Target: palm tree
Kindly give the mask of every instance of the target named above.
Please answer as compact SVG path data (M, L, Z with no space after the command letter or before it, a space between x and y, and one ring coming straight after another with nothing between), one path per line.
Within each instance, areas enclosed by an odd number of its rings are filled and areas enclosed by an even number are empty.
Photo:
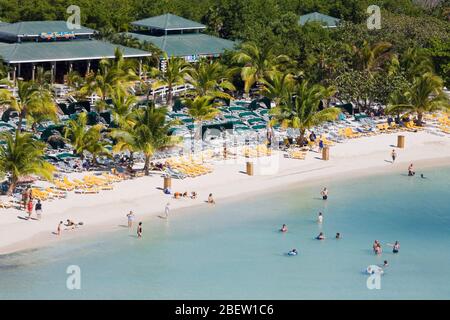
M111 95L112 104L111 102L111 110L114 122L118 125L121 126L125 125L125 123L128 120L133 108L137 103L137 97L129 94L120 87L116 87Z
M290 58L284 55L275 55L271 46L264 46L263 48L259 48L255 43L243 43L238 51L234 54L233 59L234 62L242 66L241 73L241 77L245 84L244 89L247 94L255 83L259 85L266 75L269 72L282 67L288 67L291 62Z
M45 152L44 153L45 143L34 140L31 134L17 132L15 135L10 133L4 133L0 135L0 140L5 141L6 142L5 147L0 147L0 173L4 173L9 174L10 184L8 191L9 196L13 192L21 177L29 175L37 175L48 180L52 179L55 167L44 160Z
M401 58L401 64L404 70L406 78L410 81L414 81L414 78L422 75L428 72L434 72L434 65L431 57L429 53L422 49L414 48L408 48L404 53Z
M216 115L221 112L216 108L220 104L215 103L213 98L206 96L199 96L194 99L187 99L183 102L188 108L188 114L193 118L194 118L197 129L197 131L195 134L195 139L202 139L202 130L203 122L207 120L212 120Z
M355 68L362 71L366 71L372 73L379 71L383 67L384 63L390 60L393 54L391 48L392 50L392 44L385 42L379 42L371 46L366 40L365 40L360 48L353 46L354 58L354 64Z
M266 97L275 102L275 105L278 106L284 101L288 100L290 97L289 95L292 91L295 85L295 81L294 77L291 73L287 72L282 72L275 70L276 71L269 72L266 76L262 81L261 94Z
M96 163L96 156L101 154L108 155L109 151L105 148L105 144L101 132L103 128L103 124L97 124L90 127L87 124L87 113L84 112L77 115L76 119L67 120L67 125L64 130L64 135L65 139L69 140L73 148L73 153L83 159L85 151L91 153L93 157L93 162Z
M415 78L411 87L408 88L402 93L395 92L391 97L391 101L386 110L386 113L397 114L401 113L412 114L417 114L417 118L419 125L422 125L423 115L427 112L432 112L442 110L450 110L450 103L449 99L443 91L443 81L440 77L429 72L428 72L423 75Z
M149 175L150 163L150 159L157 150L172 146L179 142L179 138L173 137L169 135L169 131L171 123L166 123L167 108L156 108L154 104L150 104L146 108L134 110L131 116L133 124L123 128L114 130L111 134L113 138L117 139L118 143L114 147L114 151L119 151L128 150L132 156L132 152L142 152L145 158L144 169L146 175Z
M40 87L31 81L23 81L19 80L17 83L17 98L9 91L5 89L0 89L0 104L6 104L19 113L19 122L17 126L17 132L20 132L22 128L22 122L25 117L34 123L36 119L41 119L46 118L56 120L56 107L51 94L47 89Z
M163 86L167 86L167 105L171 109L173 100L173 87L184 83L184 79L187 74L189 70L190 66L183 58L175 57L170 57L169 59L166 53L164 55L164 61L166 62L166 66L165 71L155 72L157 80L153 85L153 89Z
M116 49L115 54L115 59L112 60L104 59L100 61L97 73L90 72L86 77L84 86L80 90L81 95L90 95L94 93L100 97L100 101L97 103L97 107L100 111L107 107L106 100L109 95L111 95L115 87L120 86L125 90L131 87L132 82L139 79L134 70L134 65L129 61L124 59L122 53L119 49Z
M306 130L325 122L335 120L341 112L339 108L326 108L319 111L320 102L324 99L327 99L334 94L334 88L327 88L318 84L310 85L308 81L304 81L299 84L291 94L289 99L277 107L273 108L270 113L273 117L272 120L272 124L281 124L284 128L291 127L289 128L299 129L300 133L298 140L299 144L303 144Z
M233 68L228 68L220 63L218 60L211 62L205 59L201 59L194 67L189 69L186 81L194 87L193 91L196 96L208 96L212 98L232 99L231 95L223 91L225 90L232 91L237 90L230 80L235 69Z

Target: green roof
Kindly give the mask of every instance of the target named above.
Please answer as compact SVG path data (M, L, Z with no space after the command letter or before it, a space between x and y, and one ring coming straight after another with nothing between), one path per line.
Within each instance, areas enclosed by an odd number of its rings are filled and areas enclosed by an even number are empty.
M340 21L340 19L325 15L318 12L314 12L304 15L300 16L299 21L299 25L304 25L309 22L317 22L321 23L324 27L330 27L328 28L337 27Z
M171 14L166 14L158 16L131 22L132 25L146 28L150 29L171 30L176 30L199 29L205 29L206 26L197 22L190 20Z
M72 32L76 35L90 35L96 32L92 29L82 27L79 29L69 29L67 25L66 21L26 21L20 22L0 25L0 38L5 37L11 38L26 37L39 37L42 33L63 32Z
M91 60L95 60L105 58L114 58L114 52L117 47L121 49L125 58L152 56L149 52L144 51L117 45L102 41L92 40L74 40L72 41L36 42L29 42L6 44L8 43L0 43L0 55L6 63L22 63L41 62L64 61Z
M188 56L209 55L217 55L221 54L226 50L234 50L235 42L201 33L178 34L162 36L158 37L134 33L127 33L140 41L153 43L156 46L162 51L167 53L168 56L184 57Z

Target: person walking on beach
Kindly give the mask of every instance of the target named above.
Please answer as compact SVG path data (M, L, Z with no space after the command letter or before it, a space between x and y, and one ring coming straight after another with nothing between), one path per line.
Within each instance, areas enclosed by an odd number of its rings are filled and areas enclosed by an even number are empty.
M126 215L128 222L128 228L132 228L132 225L135 217L133 211L131 211Z
M38 220L41 220L42 214L42 204L40 200L38 200L35 206L35 210L37 217Z
M57 231L56 233L59 237L61 234L61 228L63 224L63 220L62 222L61 220L57 227Z
M325 186L321 192L321 195L323 200L327 200L328 198L328 191L326 187Z
M167 203L165 207L165 218L167 219L169 215L170 207L170 203Z
M142 227L142 222L139 222L137 229L137 236L138 238L142 238L142 230L143 232Z
M396 149L393 149L391 155L392 159L392 163L393 165L396 159L397 155L397 154L395 150Z
M29 200L27 204L28 220L32 218L31 217L33 210L33 199L31 198L29 198Z

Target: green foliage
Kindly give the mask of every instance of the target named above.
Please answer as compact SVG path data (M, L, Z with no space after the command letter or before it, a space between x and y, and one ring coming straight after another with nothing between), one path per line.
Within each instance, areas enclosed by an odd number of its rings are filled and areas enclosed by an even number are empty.
M10 186L8 192L9 195L13 192L20 178L29 175L37 175L48 180L52 179L55 168L50 164L44 160L45 151L44 153L45 144L34 139L32 135L28 133L21 133L17 132L16 134L6 133L2 133L0 136L0 140L1 140L6 142L4 147L0 147L0 175L9 174Z

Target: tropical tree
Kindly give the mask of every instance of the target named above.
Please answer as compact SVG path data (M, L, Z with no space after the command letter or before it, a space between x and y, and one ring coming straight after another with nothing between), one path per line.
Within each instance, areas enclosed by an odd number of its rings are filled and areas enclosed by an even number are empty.
M196 126L197 130L195 136L196 139L202 139L202 130L203 122L207 120L211 120L221 112L217 108L219 105L215 103L213 98L206 96L199 96L194 99L187 99L183 102L188 108L188 114L194 119Z
M254 84L260 85L263 79L264 79L268 72L290 66L291 62L290 58L284 55L275 55L271 46L264 46L263 48L259 48L256 44L249 42L242 44L239 50L234 54L233 59L234 62L242 66L241 73L241 77L244 82L244 90L248 93Z
M385 42L380 42L370 45L365 39L361 47L353 46L354 60L354 65L355 69L362 71L366 71L372 73L382 70L383 65L392 58L393 53L391 49L392 49L392 44Z
M124 90L120 87L116 87L111 95L111 100L112 102L110 107L114 121L117 125L121 126L125 125L131 114L133 108L137 103L137 97L129 94Z
M325 122L335 120L341 112L339 108L326 108L319 110L321 100L327 99L334 94L334 88L330 87L326 88L318 84L310 85L308 81L303 81L297 85L294 91L290 93L290 98L270 111L272 117L272 124L280 124L285 128L291 127L289 128L299 129L300 134L298 138L299 145L304 143L306 130Z
M107 105L106 101L107 97L111 95L114 90L114 88L119 86L126 90L130 88L133 82L139 79L135 72L135 68L134 63L130 60L124 60L122 52L118 49L115 50L115 59L110 60L106 59L101 60L99 64L99 68L96 73L90 72L86 77L84 86L80 89L80 93L83 95L97 94L100 98L100 100L97 104L97 108L100 110L106 109Z
M282 102L286 102L290 98L290 94L295 86L295 78L291 73L287 72L283 72L275 70L267 73L266 78L262 79L262 83L261 94L266 97L275 102L275 106L279 106Z
M164 60L166 64L165 70L160 71L154 69L157 81L155 81L153 85L153 89L163 86L167 86L167 104L170 109L172 107L173 97L173 87L185 83L185 77L189 70L190 66L183 58L175 57L168 57L166 53L164 55Z
M20 179L22 177L29 175L36 175L48 180L52 179L55 167L44 160L45 152L45 143L33 139L32 134L16 132L16 134L6 133L2 133L0 136L0 140L5 141L5 146L0 148L0 174L5 173L10 176L9 177L10 184L8 190L8 194L12 194Z
M429 72L428 72L423 75L415 78L411 86L407 88L404 92L395 92L391 97L391 101L386 110L386 113L397 114L401 113L412 114L416 114L419 125L423 124L422 123L424 113L429 112L433 112L441 110L450 110L450 103L449 99L443 91L443 81L440 77Z
M189 69L186 79L188 83L194 87L193 92L196 96L207 96L214 98L230 99L232 98L230 94L225 92L225 90L232 91L237 90L231 81L233 74L236 70L235 68L228 68L217 60L212 62L205 59L202 59L193 67Z
M132 156L133 152L142 152L144 155L144 172L148 176L150 167L150 160L154 153L158 150L175 145L179 142L179 138L174 137L169 135L169 130L172 123L166 122L167 108L156 108L154 104L149 104L146 108L134 110L131 116L132 124L122 128L113 130L111 136L119 142L114 146L113 151L119 151L128 150Z
M93 157L93 162L96 163L96 157L99 155L108 155L109 151L106 149L104 140L101 132L103 128L103 124L98 124L89 127L87 124L87 113L83 112L78 114L76 119L67 120L67 125L64 129L64 135L65 139L69 140L73 148L73 153L83 159L85 151L90 153Z
M0 104L8 104L12 109L17 111L19 115L19 121L17 127L17 131L20 132L22 128L22 124L24 117L31 121L30 122L35 123L37 119L41 120L46 118L49 119L56 120L56 106L53 100L51 92L42 87L40 87L31 81L23 81L19 80L17 83L17 98L9 91L5 89L0 89Z

